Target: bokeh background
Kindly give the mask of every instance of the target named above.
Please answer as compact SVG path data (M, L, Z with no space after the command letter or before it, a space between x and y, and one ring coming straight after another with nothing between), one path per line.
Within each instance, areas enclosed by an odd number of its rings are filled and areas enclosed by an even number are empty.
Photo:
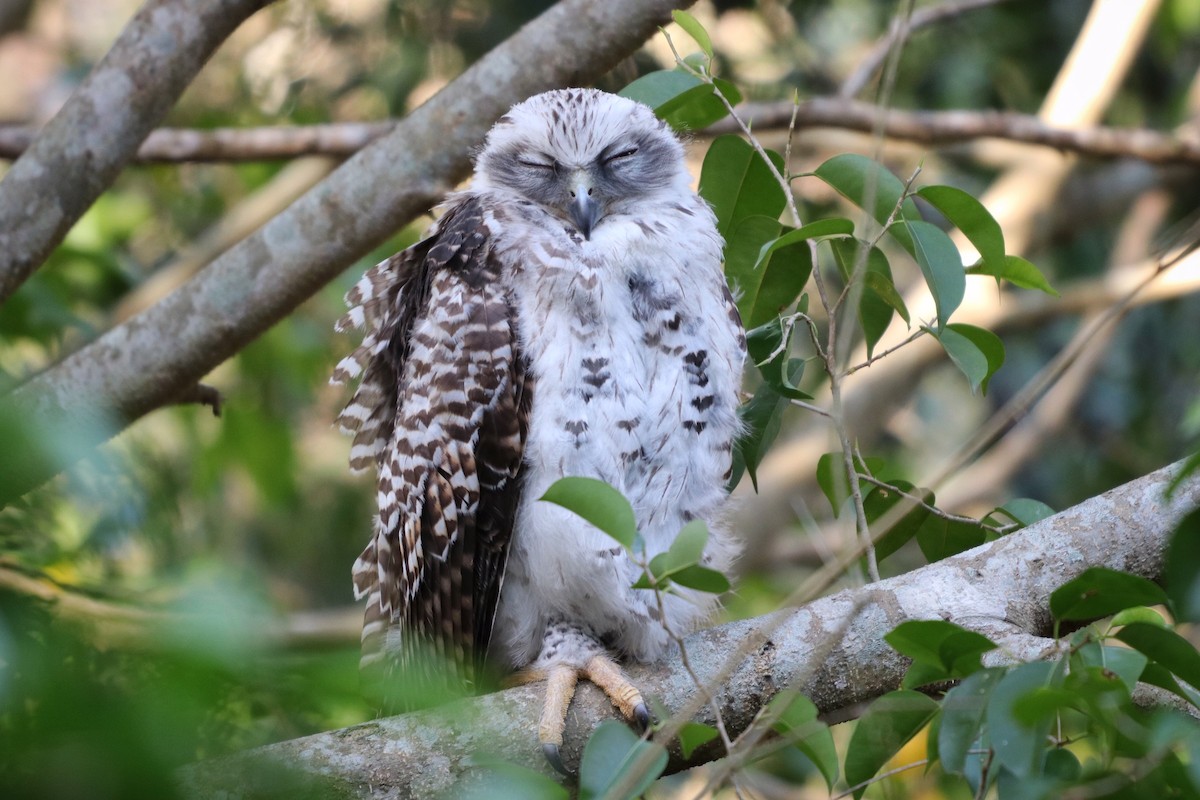
M326 383L333 365L354 343L332 331L345 291L367 266L416 240L429 218L413 223L204 380L224 396L220 418L198 405L155 411L68 472L0 512L0 795L55 797L170 796L170 770L178 763L369 719L356 678L358 612L351 604L349 566L367 539L373 503L372 479L346 471L347 442L330 425L348 392ZM792 142L792 172L804 172L839 151L876 154L904 179L919 165L922 182L950 183L985 197L1003 178L1050 159L1053 179L1030 178L1000 217L1014 250L1037 264L1063 295L1058 301L989 289L981 300L1009 355L986 395L974 394L944 358L898 356L891 378L861 383L852 418L859 445L919 483L1117 299L1148 262L1190 238L1200 197L1197 164L1153 165L1134 159L1088 160L989 139L928 147L823 127L799 131ZM268 7L241 27L218 52L167 119L174 128L207 128L387 120L415 107L550 3L513 0L290 0ZM311 155L285 162L136 165L128 169L72 230L50 260L0 311L0 393L153 303L337 166L337 159ZM1095 338L1033 412L971 468L956 468L945 485L948 510L979 516L1015 497L1030 497L1059 510L1188 454L1200 432L1200 272L1193 265L1159 284L1109 331ZM1011 0L959 15L913 34L888 85L873 79L857 97L902 109L1039 112L1093 6L1086 0ZM712 34L720 73L756 103L836 94L889 27L900 3L869 0L701 2L692 10ZM767 612L847 541L812 479L816 456L833 448L820 419L792 408L756 493L743 480L736 525L749 544L727 618ZM8 0L0 3L0 126L36 126L46 121L99 60L139 4L130 0ZM1200 2L1163 0L1097 121L1199 136ZM600 82L614 92L644 72L672 66L673 57L661 35ZM757 771L761 796L800 796L808 771L785 757ZM814 180L794 183L811 217L846 209ZM894 781L882 796L939 796L940 788L916 775ZM688 144L697 175L709 137L696 131ZM920 564L919 554L902 552L890 562L892 572ZM784 149L786 131L764 128L763 143ZM914 285L920 274L897 267L898 284ZM1109 31L1116 52L1129 31ZM686 775L654 790L676 792Z

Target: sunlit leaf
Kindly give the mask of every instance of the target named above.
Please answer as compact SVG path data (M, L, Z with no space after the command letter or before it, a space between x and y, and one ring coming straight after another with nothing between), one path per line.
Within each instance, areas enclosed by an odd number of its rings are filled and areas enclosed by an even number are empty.
M711 59L714 53L710 37L704 28L691 14L682 10L673 10L672 15L673 20L690 36L694 39L704 53Z
M1035 289L1055 297L1060 296L1040 271L1030 262L1015 255L1006 255L999 266L994 262L982 261L966 268L965 273L971 275L987 275L1006 280L1019 288Z

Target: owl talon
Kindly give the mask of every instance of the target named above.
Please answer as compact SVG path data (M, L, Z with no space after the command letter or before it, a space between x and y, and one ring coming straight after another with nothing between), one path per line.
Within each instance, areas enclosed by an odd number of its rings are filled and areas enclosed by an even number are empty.
M563 776L569 777L570 774L564 765L561 759L559 746L552 743L542 743L542 750L545 757L550 766Z
M633 710L633 721L636 725L640 733L644 733L650 728L651 718L647 705L643 702L636 705Z

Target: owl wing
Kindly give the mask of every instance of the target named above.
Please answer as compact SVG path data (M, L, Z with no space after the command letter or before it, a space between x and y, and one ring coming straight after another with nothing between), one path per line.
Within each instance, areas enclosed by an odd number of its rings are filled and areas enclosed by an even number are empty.
M365 328L363 343L336 367L333 380L339 383L361 376L361 384L337 420L354 437L350 459L352 469L367 469L373 461L378 469L378 512L373 538L352 567L356 597L367 599L362 637L362 665L370 671L398 669L444 683L472 682L488 646L519 496L519 478L532 393L519 356L513 312L489 246L490 233L478 199L469 197L453 202L429 238L369 270L346 297L351 309L337 326Z

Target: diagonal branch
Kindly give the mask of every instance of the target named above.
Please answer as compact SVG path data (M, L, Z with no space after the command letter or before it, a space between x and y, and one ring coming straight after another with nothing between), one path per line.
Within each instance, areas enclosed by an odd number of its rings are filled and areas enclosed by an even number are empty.
M288 313L353 262L439 198L469 170L468 154L498 117L513 104L541 90L593 81L638 47L684 0L622 0L608 3L562 0L476 63L460 77L265 226L214 261L196 279L0 399L0 434L8 434L5 457L0 460L0 506L62 469L62 458L46 453L38 441L53 437L69 445L76 459L80 448L98 444L141 416L171 400Z
M775 694L791 686L809 696L827 717L898 687L907 665L881 638L903 620L945 618L989 636L1001 646L1001 661L1029 661L1055 653L1048 608L1049 593L1090 566L1105 566L1153 578L1160 575L1171 530L1183 515L1200 504L1200 478L1193 476L1179 487L1169 502L1162 497L1179 465L1159 470L1007 537L902 576L824 598L809 605L699 632L686 640L690 662L702 680L713 688L730 735L740 735ZM332 795L366 798L404 798L454 795L480 776L477 765L483 752L550 774L536 743L535 726L543 688L535 683L440 709L391 718L282 743L184 768L178 777L190 797L254 797L260 782L291 774L303 786L320 785ZM685 707L695 696L695 684L676 656L665 663L630 670L632 679L672 710ZM579 688L562 753L570 764L577 764L589 732L614 714L605 698L591 686ZM679 770L722 757L715 741L684 759L674 743L670 770ZM700 703L696 721L713 724L713 711ZM821 646L826 638L841 633L830 651ZM812 656L827 651L825 660Z
M247 18L267 4L270 0L149 0L134 16L111 49L0 182L0 305L41 265L73 225L135 155L141 142L161 120L219 45Z

